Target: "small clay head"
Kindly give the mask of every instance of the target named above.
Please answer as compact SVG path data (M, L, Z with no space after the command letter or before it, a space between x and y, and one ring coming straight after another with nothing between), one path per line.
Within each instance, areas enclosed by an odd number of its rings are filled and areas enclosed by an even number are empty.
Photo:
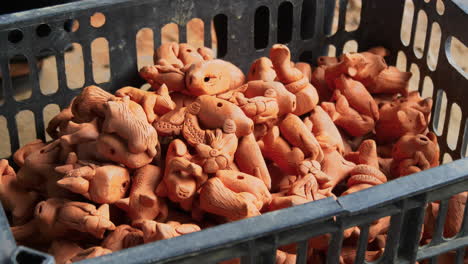
M276 77L276 73L273 67L273 65L270 59L266 57L261 57L253 62L247 76L247 80L250 81L256 80L269 81L274 81Z
M222 128L228 119L234 120L236 127L236 134L238 137L248 135L253 131L254 125L253 121L245 115L241 108L230 102L212 96L204 95L198 97L197 100L188 107L190 113L196 115L203 126L210 129Z
M186 87L191 95L195 96L206 95L213 95L225 92L230 89L231 76L228 70L224 65L226 62L219 60L212 60L210 61L201 61L193 64L188 70L186 74L185 83L186 81Z

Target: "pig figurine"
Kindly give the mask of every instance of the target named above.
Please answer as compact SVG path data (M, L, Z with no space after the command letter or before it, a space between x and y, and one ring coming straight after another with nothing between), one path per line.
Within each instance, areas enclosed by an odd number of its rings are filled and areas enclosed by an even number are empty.
M439 165L439 158L440 152L436 135L429 131L426 135L422 134L413 135L411 134L407 134L401 137L394 145L392 151L392 155L393 159L390 166L391 174L395 177L399 177L404 176L437 166Z

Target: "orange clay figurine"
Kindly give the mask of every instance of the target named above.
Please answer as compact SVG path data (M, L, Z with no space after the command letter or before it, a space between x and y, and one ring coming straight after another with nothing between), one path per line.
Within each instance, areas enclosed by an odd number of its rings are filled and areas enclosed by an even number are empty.
M230 120L232 129L229 133L223 133L220 128L213 131L207 131L206 135L207 139L206 144L202 143L195 145L195 147L197 154L194 158L194 162L200 165L205 173L216 173L218 170L229 169L233 168L234 157L238 144L238 139L235 135L235 125L234 121Z
M149 123L151 123L159 116L171 111L175 109L176 105L172 100L169 94L168 87L164 83L156 92L148 91L144 91L140 89L128 86L122 88L116 91L116 96L122 97L129 96L131 100L141 105L145 112Z
M355 160L357 164L350 172L350 177L347 182L348 188L342 195L346 195L352 193L380 184L385 183L387 180L386 176L379 170L379 165L377 153L377 149L375 141L371 140L364 140L361 144L357 152L348 154L348 159L350 155L351 156L358 156L355 158L350 158Z
M309 130L311 130L317 141L320 145L322 149L336 149L340 153L344 153L344 143L341 135L338 129L330 117L323 109L321 106L316 106L311 112L309 116L304 119L304 123Z
M156 149L158 142L157 132L152 125L148 123L146 115L141 106L135 102L131 101L129 97L125 97L121 100L117 101L109 101L104 104L105 119L101 130L105 133L115 133L119 136L127 141L128 147L131 153L137 154L143 152L147 152L148 155L153 157L157 154Z
M391 164L391 172L394 177L399 177L404 176L424 170L434 167L439 166L439 158L440 152L436 136L433 132L428 132L427 135L421 134L414 135L410 134L407 134L401 137L393 146L392 153L393 160Z
M247 81L251 81L258 80L267 82L271 82L275 80L276 76L277 76L272 63L270 59L266 57L262 57L260 58L255 60L252 64L248 73L247 77Z
M157 187L156 192L159 197L168 197L172 202L179 203L183 210L188 211L192 209L192 205L197 191L200 187L207 179L207 175L203 173L202 167L192 161L193 157L189 152L184 142L178 139L174 139L169 145L166 157L164 176L161 182Z
M409 93L408 97L399 97L394 99L390 102L384 103L379 108L380 116L379 120L376 124L375 129L377 137L377 141L382 144L394 142L395 141L406 133L418 134L426 131L432 107L432 98L422 99L417 91Z
M150 84L153 90L158 90L163 84L167 85L169 91L186 92L185 81L185 72L181 69L169 64L163 64L161 65L144 66L139 70L139 75Z
M143 244L143 232L139 229L134 228L128 225L118 225L116 229L106 236L106 237L101 244L101 247L111 250L113 252Z
M253 134L248 135L243 137L240 141L235 154L235 163L238 167L240 171L248 174L253 175L261 179L265 184L268 189L270 189L272 184L272 180L264 158L263 158L261 150Z
M301 149L305 156L321 162L323 158L323 153L321 148L318 142L315 137L312 133L302 121L298 116L292 114L288 114L281 122L279 126L281 133L286 140L292 145Z
M186 71L185 82L187 93L193 96L208 95L216 95L236 88L245 83L245 77L242 71L232 63L217 59L216 60L202 61L192 64L188 70Z
M202 167L192 161L193 157L190 154L185 143L178 139L174 139L169 145L166 157L166 167L164 172L164 176L156 191L157 195L161 197L167 197L172 201L180 204L180 205L184 210L188 211L192 209L192 204L198 189L207 180L207 176L203 172Z
M163 240L195 232L202 230L199 226L193 223L182 223L175 221L169 221L166 223L160 223L155 221L149 220L145 220L142 225L142 228L144 236L144 243L149 243L155 241Z
M306 113L313 109L318 104L319 98L316 90L312 85L307 77L298 69L291 64L291 56L290 51L285 45L279 44L274 44L270 51L270 58L277 75L278 80L284 84L287 90L294 94L296 96L297 104L295 111L293 113L297 115L301 115Z
M109 206L104 204L97 208L93 205L88 203L71 201L65 199L51 198L37 204L34 213L34 219L23 225L12 227L12 232L16 240L25 242L27 238L40 234L43 239L72 238L69 236L72 231L88 234L100 239L104 237L105 230L115 230L115 225L109 219Z
M278 107L278 111L277 115L280 117L286 114L294 112L297 104L295 95L287 90L282 83L274 81L266 81L257 80L253 81L250 81L242 86L240 89L247 98L253 98L259 96L265 96L265 94L272 93L274 90L276 100Z
M105 112L105 103L110 100L114 100L115 96L94 85L90 85L92 86L85 87L79 95L74 99L72 104L71 109L73 116L73 121L80 123L85 122L89 122L96 118L104 118Z
M321 106L330 116L336 125L342 128L350 135L356 137L360 137L365 135L369 133L374 129L375 125L375 121L371 116L362 115L354 109L350 107L349 103L345 96L341 94L340 90L335 90L332 98L336 101L335 103L327 102L322 102Z
M222 128L227 120L234 120L236 127L236 135L239 137L249 135L253 130L253 121L247 117L239 107L232 103L212 96L202 95L197 98L188 108L188 112L196 116L201 124L208 129Z
M202 187L200 191L200 208L204 211L217 215L223 216L230 220L237 220L252 216L259 215L262 208L270 203L271 199L271 195L263 181L253 176L240 172L229 170L221 170L216 173L216 176L208 180Z
M0 200L5 210L11 212L12 218L12 224L16 225L25 223L32 217L35 204L39 200L39 195L35 192L28 191L20 186L17 181L15 172L6 159L2 159L0 162Z
M298 205L312 201L321 199L327 197L320 193L318 179L324 182L328 180L328 176L321 171L320 170L320 163L314 160L309 160L301 163L301 164L298 168L298 175L285 176L280 184L280 192L273 195L273 199L269 206L269 210L271 211L289 207Z
M279 126L273 126L266 134L258 143L263 154L265 158L270 160L276 163L281 169L285 173L289 175L294 175L296 172L296 165L305 159L305 156L301 149L297 147L291 147L289 143L281 136Z
M379 118L379 111L376 103L371 95L361 83L343 75L341 75L333 81L334 82L336 89L340 90L341 94L346 98L350 106L351 107L361 114L368 116L377 121Z
M155 192L156 188L161 181L161 173L159 167L152 165L146 165L136 170L132 178L132 184L129 197L118 200L115 205L126 212L128 216L132 221L132 226L139 227L144 220L163 219L167 218L167 208L166 201L162 198L156 196Z
M137 154L130 152L127 146L126 142L116 135L110 134L101 133L96 143L95 148L100 157L118 163L122 164L131 169L134 169L142 167L152 161L154 157L147 154L147 152L141 152Z
M100 204L106 203L111 204L124 197L130 185L130 178L128 170L124 167L113 165L99 165L89 162L77 161L77 163L60 166L55 168L56 171L65 175L57 183L58 185L71 191L82 195L93 202Z

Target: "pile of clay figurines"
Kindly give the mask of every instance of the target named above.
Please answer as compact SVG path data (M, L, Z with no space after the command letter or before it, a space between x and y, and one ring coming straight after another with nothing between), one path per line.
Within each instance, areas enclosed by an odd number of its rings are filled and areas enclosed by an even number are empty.
M285 45L274 44L269 55L255 60L246 76L239 68L229 62L214 58L212 50L205 48L197 49L187 44L165 43L155 51L154 65L143 67L139 75L153 87L150 91L124 86L113 95L96 86L85 87L69 106L52 119L46 131L54 139L46 144L39 140L21 147L13 156L19 170L15 173L6 160L0 162L2 177L0 194L3 207L10 213L13 236L21 244L45 251L55 256L57 263L67 263L102 255L144 243L175 237L227 222L246 218L328 197L347 195L439 164L439 151L436 137L427 127L432 105L432 99L422 99L417 92L408 92L408 83L411 75L386 64L387 49L379 47L360 53L344 54L338 58L322 56L313 70L309 64L292 62L290 51ZM389 223L389 218L383 218L371 224L369 233L368 260L376 259L382 254ZM355 255L359 227L346 230L341 259L342 263L352 263ZM326 256L329 237L323 236L309 240L309 261L319 264ZM294 246L284 246L277 250L277 263L292 263L296 258ZM437 215L438 204L430 205L431 215ZM453 216L451 230L462 220ZM450 209L457 210L464 206L464 199ZM429 229L421 239L431 239Z

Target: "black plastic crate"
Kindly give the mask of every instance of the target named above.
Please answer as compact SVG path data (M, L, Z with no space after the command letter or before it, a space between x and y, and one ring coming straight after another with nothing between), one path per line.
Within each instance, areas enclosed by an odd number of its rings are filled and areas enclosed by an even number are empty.
M186 24L193 18L200 18L205 24L204 41L206 46L211 46L210 22L214 20L218 38L218 55L246 70L254 58L267 55L270 47L277 42L286 43L292 51L293 59L314 63L318 56L326 55L331 44L339 55L348 41L356 40L359 52L380 44L393 52L387 62L395 65L399 52L404 54L408 65L413 64L419 71L418 90L423 91L423 76L432 79L435 104L430 126L437 131L442 156L447 153L453 159L465 158L468 141L468 101L464 96L468 81L468 74L456 64L450 50L453 37L467 44L468 3L464 0L406 0L414 3L414 18L409 23L402 23L405 0L363 0L359 27L351 33L345 30L347 0L339 0L338 31L329 37L335 1L331 0L139 0L92 0L0 16L0 65L3 86L0 113L7 125L10 146L7 156L20 147L16 117L20 111L29 110L34 114L34 124L38 138L45 139L43 108L50 104L57 104L63 109L81 89L68 89L65 69L64 50L72 43L79 43L82 47L84 66L84 86L94 84L91 50L93 40L102 36L108 41L110 61L110 82L99 84L103 88L113 91L125 85L140 85L143 81L137 76L136 35L141 28L152 28L155 48L160 44L160 27L172 22L179 25L179 42L186 42ZM210 263L240 257L243 263L274 263L276 247L297 242L298 263L306 263L307 239L323 234L331 234L327 263L338 263L345 228L359 225L364 234L372 221L385 216L392 216L384 255L379 259L377 263L412 263L416 260L429 259L435 264L437 254L456 249L457 263L463 263L465 248L468 244L468 217L465 217L460 233L452 238L442 238L442 231L445 215L441 213L437 220L435 235L430 245L418 247L426 203L441 200L440 213L447 210L447 199L451 196L468 190L468 163L466 158L403 178L334 200L330 198L211 228L187 235L144 245L85 261L87 263ZM2 262L35 263L54 262L51 256L17 245L12 237L5 214L0 209L0 258ZM29 100L14 100L15 92L9 72L9 60L19 54L25 56L29 64L32 89ZM58 84L57 93L42 95L39 85L37 59L43 50L51 50L56 57ZM428 66L429 47L436 36L431 33L436 24L441 30L436 66ZM460 131L453 131L450 119L454 104L461 109ZM424 38L414 36L421 12L428 20ZM92 27L89 17L97 12L105 14L105 24L99 27ZM361 235L356 262L363 264L366 238ZM411 29L408 43L404 45L400 36L402 27ZM79 29L75 32L67 32L73 20L79 21ZM454 143L447 144L453 137L457 138Z

